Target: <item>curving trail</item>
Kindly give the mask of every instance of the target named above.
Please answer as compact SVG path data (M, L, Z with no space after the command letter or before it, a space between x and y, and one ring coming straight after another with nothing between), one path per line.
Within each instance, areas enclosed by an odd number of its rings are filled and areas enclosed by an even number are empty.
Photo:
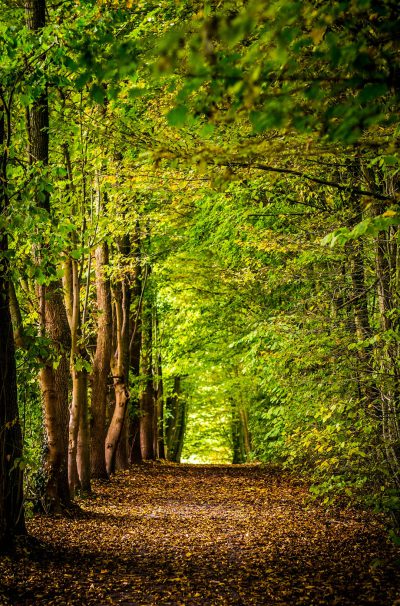
M307 489L274 469L255 466L186 466L147 464L119 474L110 483L95 483L95 496L81 502L83 511L72 519L36 517L30 523L30 531L40 542L17 560L3 559L0 564L0 603L22 606L105 606L111 604L126 606L199 605L282 605L400 605L400 553L386 541L386 533L378 518L362 512L348 509L329 511L307 502Z

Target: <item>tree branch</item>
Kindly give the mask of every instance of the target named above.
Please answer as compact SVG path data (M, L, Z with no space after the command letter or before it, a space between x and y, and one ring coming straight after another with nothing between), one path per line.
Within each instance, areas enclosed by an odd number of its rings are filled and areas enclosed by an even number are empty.
M381 200L394 201L394 197L367 190L359 189L361 188L341 184L334 181L327 180L312 176L297 170L286 168L280 168L258 163L253 164L237 162L232 162L228 163L220 163L219 166L246 168L278 173L282 174L286 174L290 176L296 176L309 181L323 185L335 188L340 191L346 192L360 196L368 196Z

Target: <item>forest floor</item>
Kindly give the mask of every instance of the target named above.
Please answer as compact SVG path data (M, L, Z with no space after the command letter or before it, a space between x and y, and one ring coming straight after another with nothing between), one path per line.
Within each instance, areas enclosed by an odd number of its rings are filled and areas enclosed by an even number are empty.
M38 516L29 521L29 531L38 541L35 546L23 549L17 559L3 558L0 564L0 603L16 606L105 606L111 604L125 606L158 605L286 605L400 605L400 553L387 541L387 532L375 515L352 509L324 509L307 499L307 489L294 479L273 469L256 466L187 466L148 464L117 474L110 483L94 483L94 496L80 502L83 511L70 518Z

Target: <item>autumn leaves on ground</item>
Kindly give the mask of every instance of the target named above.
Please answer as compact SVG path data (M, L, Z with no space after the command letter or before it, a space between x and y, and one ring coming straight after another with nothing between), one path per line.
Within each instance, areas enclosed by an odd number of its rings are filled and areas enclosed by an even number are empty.
M400 604L399 579L399 555L387 539L387 534L377 518L368 513L346 509L326 510L309 501L307 489L292 478L274 469L258 466L198 466L146 464L116 475L109 483L96 483L93 497L79 503L83 509L70 518L37 516L29 522L30 533L37 541L30 543L17 560L2 560L0 602L17 606L66 605L167 605L352 604Z

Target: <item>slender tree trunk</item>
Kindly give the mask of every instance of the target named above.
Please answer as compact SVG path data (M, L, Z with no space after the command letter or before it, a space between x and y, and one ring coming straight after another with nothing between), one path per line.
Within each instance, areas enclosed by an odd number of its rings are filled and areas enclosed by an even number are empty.
M22 454L22 438L19 420L18 407L14 338L10 312L9 291L9 269L6 254L8 250L8 240L5 232L0 229L0 551L10 546L16 534L25 534L25 527L23 503L23 476L21 467L17 464L17 460ZM0 212L3 217L8 208L7 185L7 147L3 148L5 140L5 109L0 102L0 149L5 149L1 155L0 178Z
M398 396L398 371L397 346L390 334L388 342L380 351L380 371L386 379L382 382L380 390L382 431L385 450L388 463L391 469L395 484L400 488L400 434L398 404L396 400ZM391 311L392 313L398 294L392 288L393 273L391 266L391 247L388 233L383 232L377 236L375 252L376 266L376 273L378 281L378 297L381 325L382 331L387 334L394 329Z
M392 313L399 305L398 281L399 261L397 239L392 232L392 228L385 232L380 232L375 240L375 270L377 281L377 295L381 330L385 337L379 349L377 347L375 356L380 375L377 385L381 408L380 413L380 419L383 445L387 463L392 475L393 483L398 490L400 486L400 442L399 409L400 376L398 339L394 339L392 334L397 327L392 323L397 322ZM362 166L362 173L371 190L375 190L375 175L372 169L366 166ZM394 184L388 179L385 184L387 192L394 198L395 192ZM379 215L385 211L385 207L380 203L375 203L373 208L374 214ZM398 514L394 514L396 525L400 523Z
M167 460L179 463L183 446L187 417L187 405L182 393L181 384L181 377L177 376L174 380L173 395L167 398L166 405L165 435L166 439L166 448Z
M231 423L232 454L232 464L241 464L244 462L243 451L243 440L241 423L238 408L237 410L237 405L232 399L231 404L231 412L232 416Z
M154 447L154 390L152 360L152 319L151 306L147 303L143 306L142 319L142 337L141 360L141 367L140 374L144 384L141 391L140 398L140 436L141 452L143 460L154 460L155 456Z
M71 257L64 263L64 295L68 321L71 334L70 370L72 379L72 397L69 422L68 476L71 498L75 495L76 490L80 487L90 493L90 456L87 389L88 390L87 371L84 365L87 357L82 341L81 300L81 281L78 261L75 257ZM75 217L77 210L74 196L75 191L72 173L72 168L68 144L64 143L63 147L68 178L67 186L71 199L72 212ZM78 241L77 233L73 232L72 237L73 250L77 251ZM81 485L83 476L85 486Z
M10 277L9 284L9 304L13 327L15 347L19 348L25 348L27 345L27 337L24 332L22 316L14 285Z
M91 492L91 476L90 453L90 426L89 419L88 396L88 379L87 372L84 368L80 373L81 393L82 397L79 430L77 448L77 466L81 490L87 494Z
M252 449L252 445L251 434L249 429L249 425L248 412L243 406L240 406L239 411L241 422L242 427L243 439L244 455L245 461L247 461Z
M128 468L130 463L129 431L129 423L127 417L127 410L125 413L124 421L122 426L120 438L118 444L116 455L116 461L115 466L116 470L123 470Z
M109 278L106 274L106 269L108 265L108 244L104 242L97 247L95 255L96 261L96 281L98 316L97 331L97 341L92 373L91 388L91 465L92 477L104 479L108 477L106 468L105 457L106 416L108 383L112 346L112 323L111 290Z
M18 413L16 374L14 343L11 320L8 304L7 284L5 276L1 274L0 279L0 551L10 543L15 535L25 533L23 502L22 470L16 461L22 454L22 439ZM7 249L6 237L0 234L0 258Z
M162 371L162 367L160 332L159 320L156 306L154 306L154 342L155 356L154 372L155 395L154 393L155 403L155 427L154 432L155 438L155 442L154 446L157 459L165 459L164 413L163 380Z
M118 284L115 288L115 296L117 351L112 362L112 368L115 397L115 406L113 414L108 430L105 442L105 454L107 474L110 475L115 472L116 464L116 455L119 442L123 433L123 428L125 421L126 411L129 400L128 382L129 362L129 310L130 306L128 280L124 277L122 284ZM127 467L128 461L125 462Z
M157 429L157 458L161 459L165 459L165 448L164 425L164 413L163 390L162 364L161 357L161 353L159 352L157 356L156 377L156 384L155 397L156 407Z
M164 434L163 386L162 371L162 364L160 346L160 334L159 321L156 306L156 304L153 309L154 333L154 373L154 450L156 459L165 459Z
M365 277L362 243L356 242L352 247L351 259L350 263L351 275L353 289L352 293L353 299L353 307L355 324L357 336L361 342L371 336L371 332L368 309L366 292Z
M67 467L68 435L68 362L70 346L70 338L68 322L61 292L61 284L57 281L52 281L49 286L38 286L42 336L50 338L52 353L58 355L59 361L55 369L51 356L46 360L40 373L40 384L43 396L45 425L47 442L47 453L44 464L47 475L47 484L45 492L46 508L58 509L69 505L70 501L69 497ZM47 167L49 162L49 114L47 88L33 104L29 113L29 155L31 164ZM38 34L46 23L46 0L26 0L26 15L28 28ZM50 215L50 197L48 192L42 192L42 198L37 197L37 204ZM42 251L37 252L40 261Z
M350 268L352 287L352 302L351 306L354 314L354 325L357 341L363 343L372 336L368 307L367 292L365 280L363 247L362 242L355 242L350 244ZM374 359L374 349L371 344L366 346L361 347L357 350L358 364L359 368L357 369L358 383L360 395L366 403L368 408L371 406L376 407L379 394L376 383L373 377Z
M248 452L249 444L247 446L246 443L245 432L248 432L247 423L247 419L244 411L239 404L232 399L231 402L231 411L232 417L231 424L232 446L233 455L232 460L232 464L242 464L246 462Z
M184 443L184 439L186 430L187 418L187 404L184 399L180 404L180 415L179 422L177 426L176 445L176 450L174 460L177 464L181 462L181 457Z
M152 319L153 323L153 334L154 336L152 346L152 368L151 368L153 384L153 404L154 408L153 415L153 444L154 458L159 460L159 449L160 427L159 421L160 419L160 414L158 392L158 388L159 383L157 373L157 358L158 356L156 350L156 328L154 320L154 316ZM154 315L154 307L153 309L153 317Z
M131 297L131 272L129 268L130 256L131 249L130 244L130 238L126 235L122 239L119 245L119 250L121 254L123 275L121 287L121 296L122 294L121 306L122 316L121 335L117 342L121 344L121 348L118 351L118 368L123 380L127 397L120 434L117 440L116 465L116 469L125 469L129 467L129 422L127 418L127 413L129 402L129 381L130 359L130 337L131 319L130 315Z
M132 242L132 248L136 253L136 260L133 281L132 298L135 304L134 307L135 311L131 321L131 329L129 351L129 361L132 379L135 384L135 388L131 397L131 413L129 421L129 433L130 447L129 462L132 464L137 464L142 462L142 458L140 442L140 421L139 384L142 334L142 303L144 291L146 284L146 275L142 281L141 268L139 227L137 224L135 237Z
M47 484L45 493L46 509L51 510L59 510L64 507L68 507L70 502L67 465L68 457L68 421L69 417L68 398L68 383L69 371L68 354L70 346L70 335L61 293L59 291L59 285L52 283L41 296L41 308L45 307L45 313L43 329L44 334L50 338L54 349L58 354L59 360L57 368L53 368L52 361L46 362L40 372L40 383L44 404L44 421L46 433L47 451L44 465L47 477ZM43 301L43 296L47 297L44 305Z
M68 466L68 478L70 494L73 498L80 485L77 464L77 444L81 410L81 398L82 394L80 377L78 371L73 371L72 384L72 399L70 411L69 428Z
M71 338L72 342L71 346L70 369L72 377L72 400L70 409L69 428L68 469L68 478L71 497L74 497L76 491L80 486L77 465L77 446L79 427L84 395L82 390L84 387L82 380L81 370L77 364L80 352L79 346L80 328L80 305L78 265L76 260L71 259L71 284L66 284L65 292L71 292L71 316L69 321L71 332Z
M132 324L132 330L130 352L130 366L133 379L136 383L135 395L131 407L131 416L129 420L129 431L130 447L129 462L132 464L137 464L142 462L142 457L140 439L140 404L137 391L140 372L141 344L141 314L139 308Z

